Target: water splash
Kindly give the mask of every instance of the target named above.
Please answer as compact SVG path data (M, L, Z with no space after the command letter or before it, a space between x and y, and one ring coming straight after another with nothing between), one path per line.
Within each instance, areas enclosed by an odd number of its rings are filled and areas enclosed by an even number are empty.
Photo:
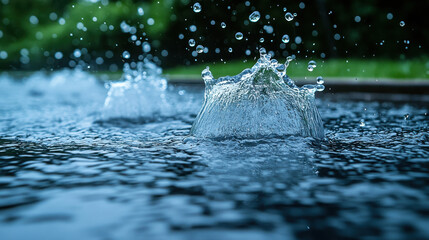
M172 109L166 98L167 81L161 74L163 70L145 58L145 60L137 63L135 68L132 68L130 64L126 63L124 66L124 73L121 81L107 83L108 93L104 105L103 118L115 118L119 117L123 118L152 117L155 115L164 115Z
M162 74L162 69L146 58L142 61L137 63L128 63L124 64L124 73L120 81L112 81L105 84L108 91L104 104L102 115L100 120L119 119L158 120L167 117L175 117L181 114L190 114L198 111L199 103L193 96L188 94L183 88L176 86L169 86L166 79Z
M316 138L324 138L323 124L315 103L315 92L324 90L323 84L297 86L286 74L287 67L294 57L288 57L285 64L280 63L267 54L265 48L260 48L260 58L252 68L246 69L239 74L232 77L228 76L215 79L208 67L201 73L206 86L203 105L191 129L191 134L200 137L229 137L250 138L264 136L276 136L293 135L310 136Z

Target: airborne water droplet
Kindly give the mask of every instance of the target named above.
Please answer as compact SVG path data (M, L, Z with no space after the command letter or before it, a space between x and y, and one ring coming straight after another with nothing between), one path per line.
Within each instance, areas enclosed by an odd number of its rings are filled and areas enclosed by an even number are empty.
M310 72L314 70L314 68L318 67L317 66L315 61L312 60L308 62L308 68L307 68Z
M242 40L243 38L243 34L241 32L237 32L235 35L235 38L238 40Z
M260 48L259 51L261 57L265 56L267 53L265 48Z
M221 25L222 28L226 28L226 23L224 22L222 22Z
M400 26L403 27L405 26L405 22L404 21L400 21Z
M122 58L129 59L130 57L130 53L128 51L124 51L122 55L124 57Z
M189 39L188 43L190 47L194 47L196 43L194 39Z
M316 78L316 80L317 84L321 85L322 83L323 85L324 81L323 77L320 76Z
M284 43L288 43L290 41L290 37L286 34L284 36L283 34L282 40Z
M194 4L193 6L193 10L196 14L197 13L201 12L202 8L200 2L199 4L198 2Z
M202 53L204 51L204 47L202 45L198 45L196 48L196 50L198 53Z
M288 11L285 15L285 19L288 21L292 21L294 18L294 16L289 12Z
M250 13L249 20L252 22L257 22L260 18L261 15L260 15L259 11L254 11L251 15Z
M138 8L138 15L143 16L144 15L144 11L143 8L139 7L141 8Z

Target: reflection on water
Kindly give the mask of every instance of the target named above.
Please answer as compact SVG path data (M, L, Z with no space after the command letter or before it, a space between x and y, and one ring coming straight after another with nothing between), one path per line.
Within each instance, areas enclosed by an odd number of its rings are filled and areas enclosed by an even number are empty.
M295 137L243 140L234 139L214 140L203 140L189 136L191 125L201 104L203 89L178 87L167 90L191 106L174 116L160 116L156 118L125 118L106 119L101 116L106 92L103 86L95 81L78 90L67 85L69 80L79 81L79 76L70 76L54 85L46 76L33 77L23 84L0 78L0 234L3 239L165 239L333 239L344 238L423 239L429 237L429 191L427 187L429 167L428 103L415 103L371 102L339 100L343 96L326 94L317 104L325 125L326 139L320 142L309 138ZM39 88L34 90L34 81Z

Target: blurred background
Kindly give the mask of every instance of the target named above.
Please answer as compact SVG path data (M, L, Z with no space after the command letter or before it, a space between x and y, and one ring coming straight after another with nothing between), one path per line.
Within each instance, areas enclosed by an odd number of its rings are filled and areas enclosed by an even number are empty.
M421 1L417 4L411 1L361 0L341 1L335 0L297 1L222 1L206 0L198 1L201 5L201 12L194 11L193 6L197 1L183 0L164 0L148 1L126 0L0 0L0 71L54 70L64 68L81 68L89 71L120 73L124 62L139 61L146 57L158 64L171 74L199 75L205 64L215 68L214 74L234 74L253 64L258 56L258 47L264 47L282 63L288 55L296 55L296 67L289 69L297 75L321 75L351 77L429 78L429 57L428 52L429 32L424 18L429 8L429 1ZM316 60L320 71L313 73L307 71L308 60ZM256 10L260 12L260 20L256 22L249 21L249 15ZM289 12L295 17L288 22L284 15ZM237 32L243 33L243 39L239 40L235 37ZM205 48L200 54L196 49L198 44ZM289 42L282 40L285 34L289 36ZM196 45L189 43L192 38Z

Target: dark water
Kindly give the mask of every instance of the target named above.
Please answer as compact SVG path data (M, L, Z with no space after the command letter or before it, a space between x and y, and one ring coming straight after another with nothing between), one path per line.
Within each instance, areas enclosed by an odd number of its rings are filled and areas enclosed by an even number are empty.
M19 239L429 239L429 163L428 102L420 101L351 100L350 94L320 94L317 104L325 125L326 140L318 142L309 138L293 137L241 140L237 139L217 140L198 139L188 136L191 125L201 103L202 88L175 87L168 90L187 103L187 107L171 116L157 116L150 118L103 118L103 103L106 92L100 83L87 81L88 76L79 76L86 81L67 83L40 75L23 83L11 81L4 76L0 78L0 239ZM132 101L125 107L134 108Z

